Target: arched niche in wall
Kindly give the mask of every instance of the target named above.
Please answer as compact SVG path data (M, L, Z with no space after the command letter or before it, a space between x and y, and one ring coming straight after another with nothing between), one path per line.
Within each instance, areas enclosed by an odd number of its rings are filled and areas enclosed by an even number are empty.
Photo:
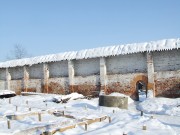
M134 99L139 100L139 97L138 92L140 89L147 90L148 80L147 76L145 75L136 75L133 79L131 83L132 93L131 97Z

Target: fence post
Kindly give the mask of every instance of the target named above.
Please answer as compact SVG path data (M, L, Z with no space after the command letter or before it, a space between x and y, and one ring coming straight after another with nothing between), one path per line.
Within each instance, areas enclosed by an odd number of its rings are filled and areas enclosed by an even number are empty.
M28 99L26 102L27 106L28 104Z
M111 117L107 118L109 119L109 123L111 123Z
M147 130L147 129L146 125L143 125L142 130Z
M38 120L41 121L41 113L38 113Z
M87 128L88 124L86 122L85 124L85 129L87 132Z
M65 114L65 112L63 110L62 113L63 117Z
M12 128L11 127L9 118L7 121L8 129Z

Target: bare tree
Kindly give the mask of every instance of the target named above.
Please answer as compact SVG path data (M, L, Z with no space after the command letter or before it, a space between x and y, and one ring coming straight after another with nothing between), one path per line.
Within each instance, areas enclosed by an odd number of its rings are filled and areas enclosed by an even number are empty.
M19 59L24 58L29 56L26 50L23 46L19 44L15 44L13 50L10 51L10 54L7 55L7 60L15 59Z

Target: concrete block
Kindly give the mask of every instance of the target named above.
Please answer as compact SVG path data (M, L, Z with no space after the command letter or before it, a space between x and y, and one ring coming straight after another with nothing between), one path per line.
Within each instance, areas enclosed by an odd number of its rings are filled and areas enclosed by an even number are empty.
M123 109L128 109L128 98L127 97L115 96L101 95L99 98L99 104L100 106L113 107L117 107Z

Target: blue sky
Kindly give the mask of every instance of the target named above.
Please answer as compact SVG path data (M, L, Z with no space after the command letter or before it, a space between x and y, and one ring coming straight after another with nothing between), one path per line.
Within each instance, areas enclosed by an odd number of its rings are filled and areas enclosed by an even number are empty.
M0 61L5 61L8 54L15 44L21 44L32 56L36 56L57 53L68 51L76 51L84 49L106 46L123 44L157 40L169 38L180 38L180 0L0 0Z

